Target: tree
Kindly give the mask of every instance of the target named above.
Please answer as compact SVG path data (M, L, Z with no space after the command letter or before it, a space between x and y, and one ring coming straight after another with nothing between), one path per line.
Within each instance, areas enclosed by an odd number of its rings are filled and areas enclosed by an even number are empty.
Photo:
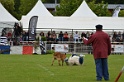
M0 1L4 7L4 8L8 10L8 12L12 13L14 9L14 4L13 0L0 0Z
M119 17L124 17L124 10L120 10L119 15Z
M16 12L13 10L15 10L14 5L14 1L12 0L0 0L0 1L6 10L12 15L16 18L18 18L16 16Z
M15 10L14 15L18 20L20 20L22 15L19 9L21 4L20 5L20 0L14 0L14 12Z
M38 0L20 0L20 4L21 4L19 9L21 14L24 15L26 15L35 5Z
M57 10L54 15L61 16L69 16L73 14L73 13L79 6L83 0L61 0L60 5L61 6L57 6L56 9Z
M95 0L93 1L88 3L89 6L94 13L98 16L111 16L111 14L108 9L107 6L109 5L107 3L103 3L105 2L103 1L99 3L95 4L97 2Z
M63 0L60 2L60 6L57 6L56 10L57 10L55 13L55 15L60 16L69 16L73 14L77 9L79 7L83 0L70 0L72 1L68 0ZM88 4L92 11L98 16L110 16L111 14L107 8L108 4L107 3L103 3L105 2L103 1L99 3L95 4L96 2L96 0L94 0L88 3Z
M20 0L14 0L14 9L15 7L14 11L18 13L20 13L19 9L20 5Z

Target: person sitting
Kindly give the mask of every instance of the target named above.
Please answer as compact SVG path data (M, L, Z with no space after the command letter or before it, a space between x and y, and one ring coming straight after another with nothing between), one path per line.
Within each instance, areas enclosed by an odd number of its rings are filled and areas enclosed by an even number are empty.
M64 41L68 41L69 37L68 36L67 30L63 35L63 37Z
M79 37L80 37L78 33L78 31L76 31L73 37L74 37L74 42L79 42Z

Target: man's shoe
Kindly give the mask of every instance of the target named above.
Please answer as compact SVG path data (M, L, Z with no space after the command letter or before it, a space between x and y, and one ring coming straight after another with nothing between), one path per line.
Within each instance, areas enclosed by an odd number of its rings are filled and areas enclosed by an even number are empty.
M109 81L109 79L104 80L107 81Z
M95 81L101 81L103 80L98 80L98 79Z

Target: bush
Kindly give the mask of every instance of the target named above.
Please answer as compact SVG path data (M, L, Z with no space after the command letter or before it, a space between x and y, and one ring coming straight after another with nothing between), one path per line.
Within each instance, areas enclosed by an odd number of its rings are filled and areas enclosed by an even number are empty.
M41 37L42 41L46 41L47 40L45 36L43 36Z
M46 54L53 54L55 52L52 50L48 50L47 49Z

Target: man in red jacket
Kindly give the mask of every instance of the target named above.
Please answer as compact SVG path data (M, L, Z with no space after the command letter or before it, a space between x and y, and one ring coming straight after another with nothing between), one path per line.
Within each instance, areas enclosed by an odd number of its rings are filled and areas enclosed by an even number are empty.
M97 81L101 81L103 76L104 80L107 80L105 81L109 80L108 64L107 57L108 59L108 57L111 53L111 44L110 39L108 34L102 31L102 27L104 26L100 25L96 25L96 32L92 35L88 38L90 39L85 39L87 38L83 37L83 41L85 45L87 45L92 44L93 50L93 54L95 62L96 67L96 71L97 77L96 75Z

